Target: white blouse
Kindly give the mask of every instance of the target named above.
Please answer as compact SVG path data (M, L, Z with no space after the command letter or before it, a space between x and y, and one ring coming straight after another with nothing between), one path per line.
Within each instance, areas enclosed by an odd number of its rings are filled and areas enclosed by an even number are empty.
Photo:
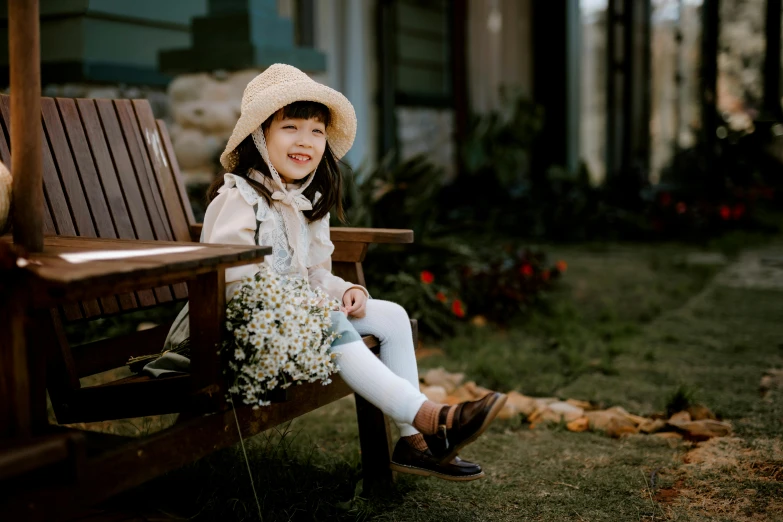
M320 288L328 295L341 301L345 292L352 288L358 288L369 295L364 287L345 281L331 273L331 256L334 250L329 233L329 215L310 224L301 211L297 212L301 228L299 235L299 259L303 260L305 266L296 266L281 214L276 203L270 206L264 198L241 177L227 172L224 177L224 185L219 189L217 197L210 203L205 213L201 242L210 243L271 246L274 251L263 260L274 272L283 275L307 278L311 286ZM227 299L231 298L234 288L243 278L254 276L260 265L252 264L226 269ZM321 195L316 193L316 200Z

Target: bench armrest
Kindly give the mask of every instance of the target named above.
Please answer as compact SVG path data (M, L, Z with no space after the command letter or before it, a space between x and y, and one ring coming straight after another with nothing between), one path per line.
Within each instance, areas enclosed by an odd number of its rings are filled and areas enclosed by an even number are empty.
M395 229L354 228L348 227L333 227L330 229L331 241L336 242L402 244L406 244L413 243L414 238L413 230ZM190 225L191 240L195 242L199 242L203 225L204 224L199 223Z
M336 242L378 243L393 244L408 244L414 242L414 234L412 230L396 229L353 228L345 227L332 227L330 230L331 241Z

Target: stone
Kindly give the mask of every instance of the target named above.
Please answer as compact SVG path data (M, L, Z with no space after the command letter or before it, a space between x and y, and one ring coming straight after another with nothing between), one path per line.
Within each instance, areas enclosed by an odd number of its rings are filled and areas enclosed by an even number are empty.
M591 430L602 431L606 431L610 428L617 430L625 427L636 430L636 423L629 419L624 415L615 410L611 409L585 412L585 416L588 418Z
M516 391L512 391L507 394L507 404L512 404L516 411L527 416L531 415L536 409L536 399L523 395Z
M527 419L532 422L552 422L556 423L563 422L570 422L582 417L585 414L583 409L564 402L559 401L550 403L543 408L537 410Z
M216 102L222 102L233 101L239 108L241 101L241 95L238 97L235 96L235 92L231 85L226 82L210 81L206 83L199 99L203 101Z
M473 381L469 381L463 386L467 392L471 394L473 398L472 400L477 400L482 398L493 391L479 386Z
M207 83L211 81L210 77L203 72L198 74L191 74L181 75L175 78L169 85L168 91L172 104L175 105L185 102L200 100Z
M653 434L659 432L667 425L666 421L659 419L649 419L639 425L638 428L641 433L649 434Z
M513 404L512 404L507 401L506 403L496 417L502 420L509 420L519 415L519 411L515 408Z
M732 434L732 428L729 423L708 419L686 422L680 422L675 425L677 429L681 431L686 439L692 441L703 441L715 437L724 437Z
M420 387L423 394L431 401L439 403L445 403L448 394L445 389L441 386L436 385L432 386L427 386L425 385Z
M185 128L180 131L172 138L174 151L181 169L185 170L196 169L202 167L207 167L213 165L215 156L219 153L220 147L216 139L211 136L207 136L197 129Z
M444 402L446 404L452 405L474 400L473 395L469 392L463 387L459 387L452 391L446 398Z
M669 424L675 424L684 422L688 422L692 420L690 415L686 410L673 414L669 420Z
M241 99L245 89L249 82L257 76L262 71L253 69L248 69L234 72L224 81L229 85L233 92L232 98Z
M570 431L575 432L581 432L589 430L589 419L586 417L581 417L574 420L566 424L566 428Z
M450 394L461 384L464 379L464 373L451 373L446 371L442 366L438 368L427 371L422 378L423 382L428 385L439 385L444 387L446 391Z
M606 410L611 411L616 413L625 417L636 425L638 426L648 420L647 418L632 414L628 412L623 408L619 406L615 406Z
M638 433L638 428L634 425L633 425L629 419L617 416L609 420L605 430L606 434L613 438L617 438Z
M717 419L714 413L710 409L703 405L698 404L687 407L687 412L693 421L708 419L715 420Z
M588 401L579 400L575 399L567 399L565 402L574 406L581 408L586 411L590 411L596 409L594 405Z
M176 122L186 128L194 128L211 133L216 133L227 140L236 123L239 116L238 104L230 102L213 102L198 100L177 104L173 109L173 116Z

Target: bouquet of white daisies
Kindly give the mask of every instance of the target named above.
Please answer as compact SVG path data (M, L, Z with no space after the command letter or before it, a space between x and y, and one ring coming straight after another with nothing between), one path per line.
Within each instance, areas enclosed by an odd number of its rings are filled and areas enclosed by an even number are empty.
M228 390L231 395L241 396L243 403L256 407L268 405L267 394L278 387L285 389L293 384L320 381L325 385L331 382L330 375L338 370L328 350L338 335L330 331L331 323L330 310L338 308L338 303L319 289L311 288L307 281L300 278L290 278L274 274L264 264L253 278L245 279L227 306L227 328L229 335L223 346L234 383Z

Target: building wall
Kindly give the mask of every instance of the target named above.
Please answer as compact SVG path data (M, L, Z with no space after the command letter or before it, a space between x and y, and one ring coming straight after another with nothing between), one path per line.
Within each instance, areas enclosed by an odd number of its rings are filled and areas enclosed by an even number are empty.
M531 97L533 93L532 18L532 0L469 0L468 5L468 82L471 107L474 112L483 113L500 109L502 105L501 88L521 96Z
M315 48L327 55L327 71L313 76L317 80L343 93L353 105L356 112L358 125L356 139L345 159L353 168L365 167L372 168L378 158L378 112L376 103L378 88L376 17L377 13L377 0L318 0L314 5Z

